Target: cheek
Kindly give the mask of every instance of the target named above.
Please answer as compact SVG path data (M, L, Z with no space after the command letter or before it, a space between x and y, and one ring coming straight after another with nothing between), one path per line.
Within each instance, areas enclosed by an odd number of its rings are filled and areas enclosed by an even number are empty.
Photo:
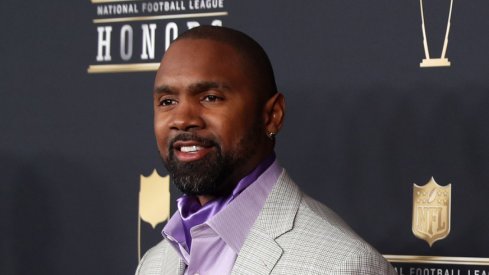
M161 118L155 115L154 120L154 131L157 143L158 149L162 152L166 152L167 150L167 145L166 147L168 135L168 130L167 123Z
M255 131L256 127L256 121L253 116L254 115L249 114L246 116L237 115L233 116L223 114L217 118L208 120L209 129L212 129L213 134L218 138L223 150L234 150L239 149L240 142L248 137L251 132Z

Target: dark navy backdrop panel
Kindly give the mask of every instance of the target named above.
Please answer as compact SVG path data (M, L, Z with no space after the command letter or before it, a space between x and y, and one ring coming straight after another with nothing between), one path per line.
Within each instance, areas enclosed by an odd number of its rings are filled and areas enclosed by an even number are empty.
M88 73L87 68L92 65L159 62L165 48L166 28L173 22L181 33L194 21L205 24L220 20L223 25L240 29L258 40L268 52L273 63L279 88L287 100L285 128L278 134L276 151L280 161L305 192L333 208L362 236L384 254L459 257L489 257L489 215L487 210L489 191L489 81L487 76L489 71L489 22L487 1L454 1L446 57L451 61L451 67L419 68L424 53L419 1L223 1L223 8L196 10L179 11L160 12L154 16L185 14L192 12L220 12L214 16L167 19L163 17L142 21L95 23L93 19L118 18L126 15L96 15L99 4L88 1L23 1L3 0L1 6L0 154L1 274L132 274L137 264L137 230L140 175L149 176L155 167L161 176L167 175L156 150L152 126L152 89L154 72ZM412 184L424 185L432 176L441 185L452 184L451 232L446 239L438 241L432 247L412 234ZM426 28L431 57L441 56L450 1L425 1ZM112 26L111 61L97 61L100 26ZM156 24L155 58L142 60L143 24ZM120 55L120 30L127 23L133 28L133 56L125 62ZM141 230L143 252L159 240L162 223L155 229L143 222ZM173 213L178 192L171 186ZM140 5L142 1L128 1Z

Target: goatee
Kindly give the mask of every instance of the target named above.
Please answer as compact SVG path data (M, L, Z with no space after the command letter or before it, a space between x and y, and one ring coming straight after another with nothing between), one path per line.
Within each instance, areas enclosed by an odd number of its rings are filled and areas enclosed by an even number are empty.
M233 156L223 156L221 146L214 139L205 138L189 133L185 133L177 136L171 140L168 148L169 152L168 159L163 158L164 165L168 171L173 182L178 189L185 194L190 195L197 195L220 196L224 195L229 191L226 182L229 178L234 167L236 167L237 161ZM214 148L213 152L209 153L203 158L195 161L185 162L181 162L175 155L175 148L173 144L178 141L195 141L205 147Z

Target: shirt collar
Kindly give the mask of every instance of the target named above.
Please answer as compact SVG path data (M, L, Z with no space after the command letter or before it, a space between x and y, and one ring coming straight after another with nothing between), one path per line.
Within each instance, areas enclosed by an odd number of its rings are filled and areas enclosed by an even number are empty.
M276 160L256 179L256 181L247 188L224 209L206 222L226 243L229 246L233 249L235 253L239 252L251 228L263 207L268 196L281 174L283 169Z
M256 214L251 223L255 220L262 205L258 199L264 197L260 195L255 198L254 192L265 192L268 196L267 188L254 187L249 191L245 191L258 184L251 184L255 182L270 181L272 186L279 176L274 179L268 175L271 168L278 169L275 159L275 154L272 154L264 160L249 174L239 181L231 194L226 197L216 199L201 206L195 197L185 195L178 199L178 210L167 223L162 232L163 236L182 245L185 250L189 251L191 244L190 229L195 226L209 221L224 209L229 208L228 205L242 205L240 206L234 206L230 212L236 214L224 214L222 218L218 218L211 227L220 235L226 231L230 230L231 233L236 230L244 229L241 224L243 220L240 216L246 217L255 212L256 204L260 205ZM228 220L235 222L241 222L236 226L226 225ZM231 240L230 241L236 244L233 248L242 246ZM246 193L247 195L242 199L238 199ZM238 200L238 203L230 203ZM266 195L263 199L263 204L266 197ZM239 219L234 221L237 217Z

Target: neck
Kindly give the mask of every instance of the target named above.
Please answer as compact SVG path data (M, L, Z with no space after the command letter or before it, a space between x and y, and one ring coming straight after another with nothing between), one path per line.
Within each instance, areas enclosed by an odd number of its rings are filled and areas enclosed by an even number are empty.
M206 195L200 195L198 196L197 197L197 198L201 206L205 205L205 204L214 199L216 198L214 196Z

